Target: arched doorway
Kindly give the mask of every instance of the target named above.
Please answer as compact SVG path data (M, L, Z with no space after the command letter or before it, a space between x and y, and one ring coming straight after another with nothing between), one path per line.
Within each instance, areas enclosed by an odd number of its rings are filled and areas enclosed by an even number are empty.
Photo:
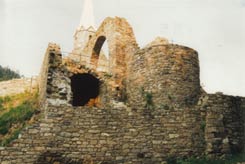
M71 87L73 95L72 101L72 105L75 106L83 106L89 103L90 100L93 99L97 98L99 94L99 79L98 79L92 75L87 73L83 73L85 74L76 74L71 77Z

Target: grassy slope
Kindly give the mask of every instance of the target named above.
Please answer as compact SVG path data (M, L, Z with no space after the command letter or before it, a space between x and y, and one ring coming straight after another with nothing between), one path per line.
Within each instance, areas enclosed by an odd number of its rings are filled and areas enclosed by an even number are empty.
M33 119L33 117L37 112L37 94L23 93L21 94L16 95L9 97L10 96L4 97L0 97L0 146L4 146L8 144L13 140L17 138L20 132L26 125L31 123Z

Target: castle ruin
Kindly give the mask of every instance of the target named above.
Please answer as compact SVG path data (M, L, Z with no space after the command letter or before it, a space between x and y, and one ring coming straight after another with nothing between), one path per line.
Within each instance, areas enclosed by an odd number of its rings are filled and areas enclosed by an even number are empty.
M96 163L107 163L111 164L124 163L132 163L159 164L171 157L177 157L181 158L207 156L211 158L218 158L242 152L244 148L245 98L241 97L228 96L221 93L213 94L206 93L200 86L198 52L192 49L184 46L169 43L166 39L158 38L144 48L139 48L133 33L133 29L125 19L117 17L105 19L97 30L92 26L88 27L81 26L76 32L73 51L67 56L62 55L60 47L56 44L49 44L44 59L40 75L39 90L39 96L41 107L42 117L39 121L23 130L18 139L12 142L9 146L0 148L0 158L1 164L14 164L18 163L43 164L84 163L87 159ZM101 50L104 42L108 43L108 56Z

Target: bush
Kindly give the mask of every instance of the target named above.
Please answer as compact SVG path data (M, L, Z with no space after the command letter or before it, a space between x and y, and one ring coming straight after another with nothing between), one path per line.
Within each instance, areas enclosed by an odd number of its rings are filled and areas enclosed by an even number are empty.
M20 129L18 129L15 131L14 132L10 137L3 141L2 141L0 145L2 146L6 146L7 145L12 141L18 138L19 135L22 128Z
M148 109L153 109L154 108L153 97L152 93L148 92L145 91L143 87L141 89L141 93L145 100L145 107Z
M8 133L8 127L10 126L2 126L4 127L0 127L0 134L4 135Z

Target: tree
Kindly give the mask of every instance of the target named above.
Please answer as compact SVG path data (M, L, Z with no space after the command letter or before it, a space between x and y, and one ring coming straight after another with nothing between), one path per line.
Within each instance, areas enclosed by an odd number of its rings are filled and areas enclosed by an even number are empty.
M19 73L15 71L14 71L7 67L2 67L0 64L0 81L4 81L9 80L16 78L20 78L21 77Z

